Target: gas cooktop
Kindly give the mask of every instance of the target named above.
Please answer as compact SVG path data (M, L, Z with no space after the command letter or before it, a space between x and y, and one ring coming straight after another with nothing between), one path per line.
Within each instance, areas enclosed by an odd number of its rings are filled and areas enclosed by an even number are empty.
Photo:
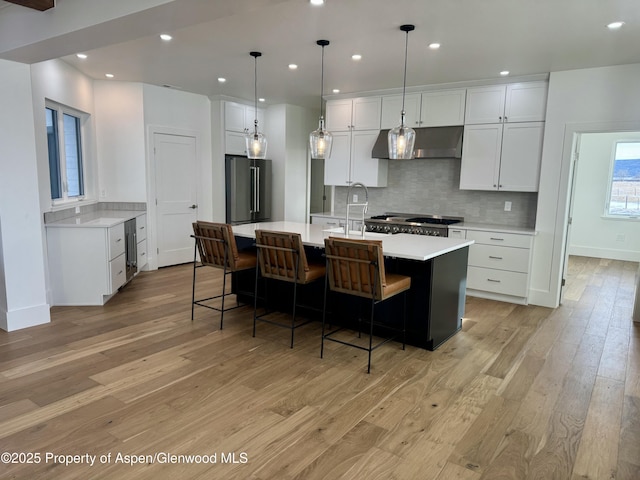
M448 236L448 225L459 223L463 221L463 217L444 216L424 214L398 213L386 213L382 215L373 216L365 220L365 226L368 231L384 233L405 233L435 236Z

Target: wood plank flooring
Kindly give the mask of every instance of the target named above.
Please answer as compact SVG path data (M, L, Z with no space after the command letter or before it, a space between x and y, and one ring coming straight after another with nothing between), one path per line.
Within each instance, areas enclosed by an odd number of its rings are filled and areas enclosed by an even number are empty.
M288 330L259 323L256 339L251 336L252 310L249 306L225 313L225 330L219 331L219 313L197 306L195 321L190 322L191 264L142 273L103 307L53 307L51 324L10 333L0 332L0 452L15 452L14 463L0 462L0 479L238 479L413 480L640 479L640 326L631 322L636 263L572 257L564 305L557 309L515 305L468 297L463 329L435 352L390 343L373 352L372 374L366 375L366 353L334 343L325 344L325 359L319 359L320 325L314 322L297 330L295 347L290 350ZM218 292L222 285L220 271L199 268L198 293ZM78 455L70 465L57 455Z

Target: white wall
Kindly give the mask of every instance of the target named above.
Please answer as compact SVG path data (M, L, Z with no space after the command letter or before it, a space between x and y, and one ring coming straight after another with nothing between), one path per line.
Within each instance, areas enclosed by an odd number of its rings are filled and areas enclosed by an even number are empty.
M267 157L273 159L273 180L272 189L273 193L272 214L272 219L300 222L308 222L308 197L307 193L308 177L307 167L308 163L308 134L315 129L315 119L312 110L292 105L281 104L268 107L266 112L265 131L268 141Z
M586 131L640 131L640 64L556 72L550 73L548 98L536 223L537 234L534 245L530 300L533 304L554 307L558 305L565 243L565 225L567 213L572 144L574 133Z
M627 133L586 133L581 135L579 160L574 179L574 191L569 253L576 255L632 261L640 261L640 222L636 220L615 219L604 217L603 213L607 199L611 160L614 152L616 141L633 140L640 141L640 132Z
M157 248L157 235L155 225L156 214L155 203L154 161L152 149L153 145L153 136L154 132L190 136L196 137L196 149L199 160L198 211L198 219L209 220L213 219L213 197L219 193L213 191L213 180L211 118L211 104L208 97L172 89L143 84L143 104L147 151L146 155L147 177L147 199L149 238L148 237L149 265L151 269L157 268L157 258L153 253ZM221 188L224 189L224 178Z
M28 65L0 60L0 104L3 108L3 113L0 117L0 222L0 328L9 331L50 322L49 307L46 300L43 229L38 190L38 170L35 144L34 113L32 106L31 72Z
M38 161L38 172L41 212L51 211L51 193L49 180L48 151L45 118L45 100L48 99L75 109L90 115L89 120L84 124L83 147L85 163L85 197L88 201L97 200L97 168L95 144L95 126L93 80L78 71L61 60L53 60L31 65L33 97L33 107L35 131L35 144Z
M145 133L143 103L143 86L139 83L104 81L94 81L94 94L97 160L98 166L98 195L100 201L133 202L147 202Z

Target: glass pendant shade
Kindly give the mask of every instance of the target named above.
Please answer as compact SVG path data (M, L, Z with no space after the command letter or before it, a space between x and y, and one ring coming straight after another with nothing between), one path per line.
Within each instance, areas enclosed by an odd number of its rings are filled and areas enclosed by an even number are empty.
M314 159L325 159L330 157L333 137L331 133L324 128L324 119L321 115L318 129L312 132L311 133L309 138L310 142L311 158Z
M267 150L267 139L262 133L257 130L257 123L253 132L249 132L245 137L246 149L248 158L253 159L265 159Z
M403 111L400 125L390 130L388 134L388 143L389 159L412 159L414 155L415 138L416 134L414 129L405 125L405 116Z
M415 25L403 25L399 28L406 34L404 70L401 119L400 125L390 130L388 134L388 147L389 159L394 159L401 160L414 158L415 135L415 130L405 124L405 112L404 108L406 85L407 57L408 49L408 34L415 29Z
M312 159L327 159L330 157L333 137L332 134L325 129L325 123L323 113L323 100L322 96L323 92L324 74L324 47L331 43L327 40L319 40L315 43L322 47L321 85L320 94L320 116L318 129L312 132L309 137L310 155Z
M257 58L262 55L261 52L250 52L250 54L254 59L254 74L255 111L254 130L246 134L245 139L247 157L250 159L265 159L267 150L267 138L258 130L257 107Z

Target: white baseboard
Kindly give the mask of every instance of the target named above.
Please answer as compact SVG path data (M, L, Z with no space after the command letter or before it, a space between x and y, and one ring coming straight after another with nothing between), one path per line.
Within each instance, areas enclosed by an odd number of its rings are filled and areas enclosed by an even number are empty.
M584 246L570 246L569 253L571 255L617 260L636 262L640 262L640 251L626 250L620 250L608 248L599 248Z
M0 318L4 320L6 318L5 324L0 324L0 328L8 332L43 324L50 322L50 306L47 304L43 304L16 310L10 310L3 314Z

